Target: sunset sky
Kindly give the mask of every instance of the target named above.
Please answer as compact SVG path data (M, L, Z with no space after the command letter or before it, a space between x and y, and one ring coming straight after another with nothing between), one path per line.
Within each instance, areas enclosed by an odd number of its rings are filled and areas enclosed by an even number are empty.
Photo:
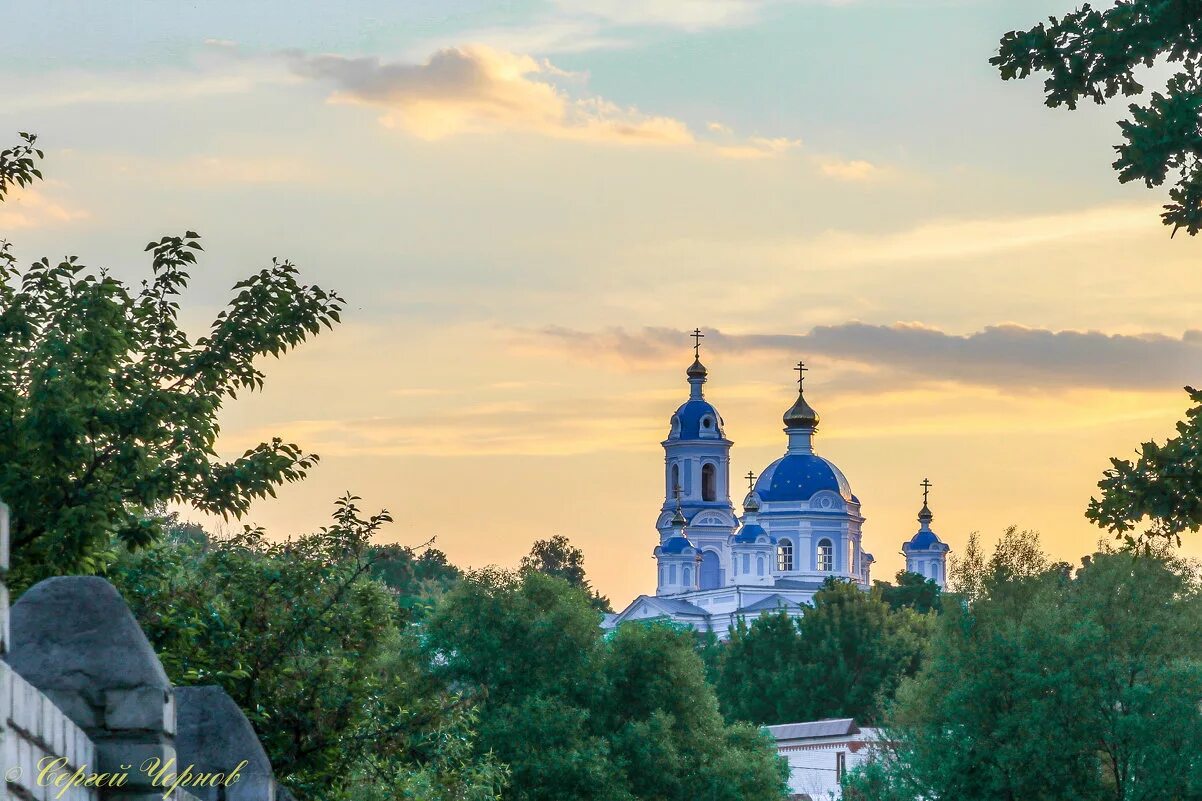
M654 587L652 551L669 414L686 398L691 328L706 330L707 396L724 414L735 475L759 471L785 449L780 417L794 399L793 362L808 361L807 397L823 416L816 448L840 466L863 503L866 542L884 579L903 566L898 547L915 529L923 476L931 478L935 530L957 550L974 529L991 542L1007 524L1039 529L1054 556L1076 561L1101 535L1082 514L1108 459L1171 432L1202 363L1202 243L1159 225L1164 192L1118 184L1110 167L1121 107L1053 111L1042 106L1041 79L1003 83L987 62L1000 35L1069 9L1071 0L809 0L549 0L545 2L123 2L27 3L6 8L0 76L0 131L35 130L46 150L46 183L0 206L0 231L23 261L73 254L133 281L149 273L141 246L162 234L200 231L207 251L187 299L187 321L201 332L237 280L279 256L297 261L305 277L348 298L344 324L270 365L266 390L227 408L222 446L230 456L277 433L323 455L310 479L255 507L250 519L280 536L317 528L346 489L396 516L387 538L413 545L432 538L459 565L515 564L534 539L562 532L585 550L590 576L619 606ZM1202 535L1192 536L1186 550L1202 555Z

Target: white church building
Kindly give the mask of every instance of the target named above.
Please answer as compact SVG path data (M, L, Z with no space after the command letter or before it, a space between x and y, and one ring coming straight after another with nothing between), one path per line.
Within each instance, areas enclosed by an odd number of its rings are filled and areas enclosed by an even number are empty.
M703 392L709 376L695 344L695 359L686 372L690 396L671 416L668 437L661 443L665 453L664 501L656 521L658 544L653 551L658 576L655 595L640 595L621 613L607 617L603 625L610 629L628 620L667 619L724 636L739 618L751 619L766 611L783 610L798 616L828 578L852 581L867 591L874 559L863 542L861 503L841 469L815 452L814 441L820 417L803 396L804 363L795 368L799 374L797 399L783 416L786 452L758 474L748 472L749 487L741 517L736 514L730 495L731 448L722 417ZM924 481L924 503L919 516L920 530L902 546L907 568L942 585L946 577L945 562L949 548L929 527L933 517L926 503L929 482Z

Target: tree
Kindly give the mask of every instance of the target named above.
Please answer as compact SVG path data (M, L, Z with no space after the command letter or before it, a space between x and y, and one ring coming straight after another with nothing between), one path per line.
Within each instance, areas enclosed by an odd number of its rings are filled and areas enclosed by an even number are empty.
M218 416L227 400L261 387L265 377L255 364L262 356L279 356L338 320L343 301L336 294L299 282L296 267L282 260L236 284L234 297L202 337L193 341L179 326L179 302L201 247L195 232L150 242L151 278L135 291L102 270L89 270L73 255L54 265L46 258L20 270L6 242L0 246L0 496L12 509L10 585L18 590L49 574L98 572L114 557L113 540L132 548L144 547L162 537L160 518L146 512L165 502L187 504L209 513L239 517L254 499L273 494L280 484L302 479L318 458L278 438L256 446L230 462L217 458ZM24 145L0 153L0 201L12 186L23 186L39 177L33 136L24 135Z
M332 524L312 534L280 543L268 543L261 530L247 529L234 537L177 537L137 553L125 553L111 573L160 656L169 677L176 685L219 683L248 715L267 751L277 775L302 798L330 800L372 798L486 799L494 797L504 773L492 759L472 753L474 714L472 707L431 681L425 672L414 632L403 627L404 619L388 588L371 578L374 553L369 541L389 518L386 512L364 518L351 495L338 502Z
M412 620L424 619L430 612L438 600L460 580L462 573L457 567L449 563L445 553L428 545L417 548L394 544L373 547L370 554L372 575L395 592L399 605Z
M874 582L874 588L884 602L894 611L904 608L912 609L921 614L939 611L940 606L941 588L935 581L916 573L903 570L897 573L894 584L878 581Z
M598 615L585 592L562 579L531 570L509 573L495 570L470 574L440 602L426 629L428 652L436 674L479 701L480 737L476 744L477 753L493 753L510 769L510 783L503 797L524 801L574 799L689 801L699 798L721 801L779 801L784 798L784 771L769 740L752 728L724 724L694 645L694 634L663 625L627 625L603 639Z
M1049 107L1074 109L1083 98L1102 104L1119 94L1129 98L1145 92L1136 75L1137 70L1165 61L1177 70L1167 81L1163 91L1154 91L1146 105L1129 104L1130 117L1118 123L1124 142L1115 147L1119 157L1112 163L1122 183L1140 179L1149 187L1161 186L1171 172L1175 182L1161 216L1165 224L1195 235L1202 227L1202 63L1202 17L1194 0L1124 0L1103 11L1088 5L1025 31L1009 32L1001 38L998 54L989 60L1005 80L1025 78L1035 72L1046 72L1045 101Z
M890 698L903 677L916 672L922 652L927 625L924 617L909 609L894 611L875 593L869 595L850 582L830 581L813 598L813 605L798 621L783 612L759 617L748 626L742 622L734 628L722 656L717 689L728 719L768 725L833 717L852 717L865 725L877 721L882 700Z
M1202 713L1197 702L1202 696L1202 604L1197 577L1185 564L1164 554L1109 551L1096 554L1074 573L1053 564L1036 573L1014 571L1007 557L989 559L976 595L968 603L949 605L937 622L927 660L917 676L904 682L888 715L886 742L893 744L881 760L850 780L848 798L977 800L1039 798L1142 800L1202 798ZM1021 539L1028 554L1039 550L1036 539L1012 535L1009 550Z
M1179 543L1183 532L1196 532L1202 524L1202 391L1186 387L1193 405L1186 413L1186 419L1176 424L1177 436L1169 439L1162 445L1151 441L1142 443L1137 461L1114 459L1098 484L1102 497L1091 499L1086 513L1088 518L1134 545L1139 540L1170 539ZM1131 533L1146 520L1148 529L1139 537Z
M609 599L601 595L593 589L586 576L583 551L571 544L567 537L560 535L555 535L549 539L535 541L528 556L522 557L521 570L526 571L531 570L563 579L573 586L583 590L589 595L592 604L598 611L613 612Z

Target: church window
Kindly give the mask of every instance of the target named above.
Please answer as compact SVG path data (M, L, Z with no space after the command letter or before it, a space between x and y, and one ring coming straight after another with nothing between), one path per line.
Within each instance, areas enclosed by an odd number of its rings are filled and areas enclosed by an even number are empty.
M765 561L763 555L757 557L757 576L765 576Z
M710 429L713 424L711 418L707 417L702 419L702 427L705 429Z
M830 540L824 538L818 543L817 550L817 570L824 571L834 571L834 549Z
M750 558L748 554L742 554L742 574L750 574Z
M682 583L686 586L692 586L692 573L691 568L687 567L683 567L683 581Z
M672 564L669 568L669 584L677 584L677 566Z
M679 464L673 463L671 467L671 472L670 485L668 489L670 497L674 497L678 487L680 487L680 469Z
M716 469L715 465L711 463L706 463L702 469L702 497L703 501L712 501L716 500Z
M782 540L779 545L777 550L778 562L778 571L792 571L794 568L794 554L792 542L788 540Z

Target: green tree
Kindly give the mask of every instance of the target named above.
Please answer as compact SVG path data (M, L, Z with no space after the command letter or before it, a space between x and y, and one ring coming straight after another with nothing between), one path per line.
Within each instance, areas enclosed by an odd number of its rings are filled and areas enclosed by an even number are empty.
M445 553L428 545L415 548L396 544L373 546L370 554L372 575L395 592L400 606L411 619L418 620L425 618L433 608L437 601L460 580L462 573L457 567L449 563Z
M221 684L249 717L281 779L302 798L327 800L372 798L486 799L494 797L504 774L493 760L472 753L474 710L426 676L414 632L404 628L402 614L388 588L371 578L371 539L389 518L386 512L365 518L350 495L338 502L333 523L310 535L279 543L268 542L260 530L248 529L232 538L177 536L137 553L126 553L111 572L111 579L126 597L175 684Z
M734 628L722 655L717 688L727 718L768 725L833 717L852 717L864 725L877 721L882 700L890 698L903 677L915 673L921 658L927 626L926 619L909 608L894 611L875 593L866 593L850 582L830 581L814 596L813 605L798 621L784 612L757 617L749 626L742 622Z
M534 569L513 573L486 571L469 575L442 600L427 626L427 648L438 675L480 701L478 753L491 752L510 769L510 784L503 797L525 801L571 799L684 801L695 799L775 801L784 797L784 774L770 742L752 728L724 725L691 633L660 625L628 625L604 639L599 626L600 616L583 590Z
M1163 554L1097 553L1074 575L1059 564L1035 573L1017 569L1008 557L986 559L978 593L968 603L948 605L935 627L928 659L916 677L904 683L889 714L887 741L894 745L878 763L850 780L849 798L986 800L1039 798L1141 800L1202 798L1202 713L1197 702L1202 696L1202 611L1197 578L1184 564ZM1008 547L1012 556L1018 539L1028 557L1039 548L1032 536L1012 536Z
M1115 147L1119 157L1112 163L1121 182L1141 180L1149 187L1161 186L1172 173L1174 184L1161 219L1175 231L1183 227L1193 236L1202 228L1202 67L1202 18L1195 0L1123 0L1102 11L1089 4L1025 31L1009 32L1001 38L998 54L990 59L1005 80L1025 78L1035 72L1048 73L1044 85L1046 105L1074 109L1082 99L1102 104L1119 94L1130 97L1145 93L1136 71L1166 62L1175 70L1161 91L1153 91L1146 104L1128 104L1130 116L1118 124L1124 141Z
M903 570L896 574L895 583L875 581L874 588L886 604L895 611L904 608L912 609L921 614L940 611L941 587L933 580L916 573Z
M1142 443L1136 461L1111 458L1111 466L1098 484L1102 496L1091 499L1086 514L1089 519L1126 540L1129 545L1161 539L1170 540L1180 544L1181 533L1197 531L1202 524L1202 391L1186 387L1193 405L1187 410L1185 419L1176 424L1177 435L1160 444L1152 441ZM1133 533L1140 524L1146 524L1146 531Z
M299 281L295 266L281 260L235 284L235 296L202 337L192 340L179 325L179 302L200 249L199 236L191 232L150 242L151 276L135 291L103 270L88 269L74 255L54 264L45 258L21 270L7 243L0 245L0 495L12 510L10 585L19 590L42 577L63 573L95 573L113 559L113 540L135 549L161 538L161 519L146 512L166 502L187 504L209 513L239 517L254 499L273 494L280 484L303 478L318 458L279 438L255 446L231 462L217 458L218 416L227 400L261 387L265 376L256 365L261 356L278 356L337 321L343 303L337 295ZM24 135L24 145L0 153L0 196L39 177L33 136Z
M521 570L526 571L531 570L564 579L571 585L580 589L587 593L594 608L602 612L613 612L609 599L594 590L587 578L584 566L584 555L582 550L572 545L566 536L555 535L549 539L535 541L528 556L522 557Z

